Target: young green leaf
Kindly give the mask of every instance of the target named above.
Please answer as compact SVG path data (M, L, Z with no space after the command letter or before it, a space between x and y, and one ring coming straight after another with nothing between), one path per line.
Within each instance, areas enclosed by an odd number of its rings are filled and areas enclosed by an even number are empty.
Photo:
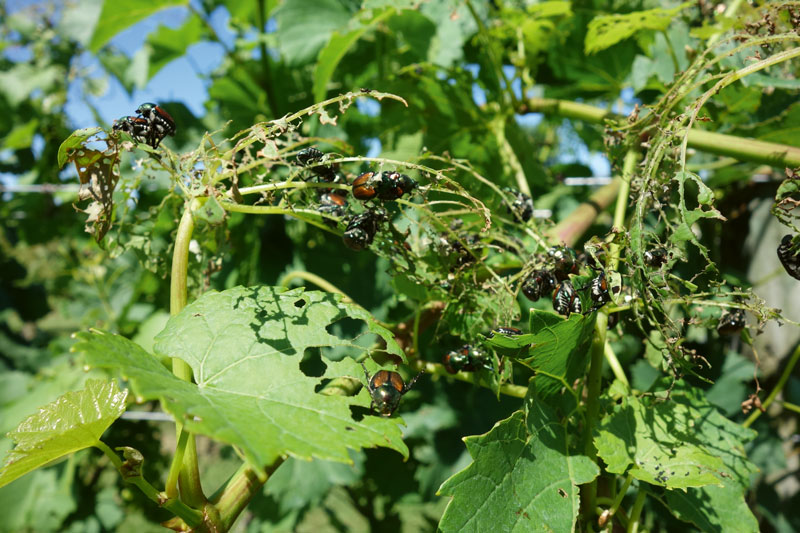
M41 408L38 413L30 416L8 435L17 445L8 454L0 474L0 488L25 474L61 457L96 444L105 430L125 411L127 391L120 391L115 382L105 382L98 380L90 380L83 391L66 393L55 401Z
M238 446L255 466L265 466L286 455L309 459L313 457L351 463L348 449L385 446L408 455L397 421L367 414L355 420L351 408L369 406L369 396L365 388L355 397L319 394L317 389L328 380L342 377L363 381L363 370L349 357L339 362L323 359L315 366L322 368L309 376L300 368L306 350L335 346L349 347L355 356L367 350L350 339L344 339L328 333L327 327L341 319L350 318L366 322L369 330L384 338L389 352L402 358L402 352L389 331L375 323L369 313L354 304L341 303L341 296L317 291L291 290L277 287L236 288L221 292L208 292L169 320L164 331L157 336L155 348L158 353L182 359L191 366L196 384L182 381L169 372L156 358L125 338L99 332L80 334L75 350L84 353L88 364L119 369L129 378L136 394L145 399L161 399L167 410L183 421L190 430Z

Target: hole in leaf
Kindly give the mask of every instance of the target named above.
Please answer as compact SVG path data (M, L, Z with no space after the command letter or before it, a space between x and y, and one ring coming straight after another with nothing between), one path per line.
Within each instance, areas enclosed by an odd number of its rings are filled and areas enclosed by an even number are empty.
M312 377L321 377L325 373L327 366L322 360L318 349L313 348L305 351L303 358L299 365L300 370L307 376Z
M305 306L307 302L303 299L299 299L294 302L294 306L297 308L301 308Z
M342 338L352 338L364 330L365 325L363 321L348 317L344 317L326 326L326 329L330 334L338 336Z
M317 385L316 385L314 390L316 394L317 393L318 393L326 387L332 380L330 378L326 378L321 380L320 381Z
M366 416L370 414L370 409L362 406L354 405L350 405L351 416L354 420L358 422L362 420Z

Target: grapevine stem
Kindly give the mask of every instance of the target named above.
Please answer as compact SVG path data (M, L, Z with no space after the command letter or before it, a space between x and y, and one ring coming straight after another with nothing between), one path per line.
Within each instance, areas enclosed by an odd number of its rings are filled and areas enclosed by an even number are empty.
M630 385L626 375L610 343L605 344L604 352L605 358L613 372L616 379L625 384L626 387L630 388Z
M748 161L766 164L780 168L800 166L800 148L786 145L700 130L690 129L687 136L687 146L710 153L732 157L740 161ZM594 123L602 123L607 119L619 119L620 117L603 109L590 105L562 100L539 98L531 98L524 105L525 112L536 112L553 113L568 118L572 118Z
M312 283L326 291L332 293L340 294L343 296L342 301L344 303L353 303L353 300L343 291L330 282L319 276L309 272L296 270L288 273L279 280L278 285L284 287L289 287L292 280L297 279L301 279Z
M584 454L591 460L597 462L597 451L592 438L593 429L599 415L600 404L599 399L602 380L602 371L607 323L608 316L601 313L596 316L595 331L592 343L590 368L587 380L587 393L584 432ZM584 509L589 517L596 507L597 479L583 487L582 496L584 500Z
M229 531L239 514L245 509L254 495L258 492L268 479L283 462L285 458L279 458L266 469L266 475L258 471L247 463L242 464L239 469L213 499L212 503L218 512L222 526L222 531Z
M338 220L336 217L330 216L311 209L294 209L285 207L273 206L262 206L237 204L232 202L222 200L218 202L222 208L230 212L236 212L265 215L276 214L285 215L293 217L315 226L328 232L337 235L341 235L321 222L302 215L312 215L315 217L325 217L334 220Z
M606 350L606 338L608 319L608 315L600 312L597 317L591 351L591 360L587 383L587 392L584 431L584 453L592 461L597 461L597 451L593 441L593 430L599 416L603 361ZM629 149L625 157L618 193L613 226L618 230L623 230L625 226L625 215L628 199L629 186L639 154L633 149ZM583 508L587 516L591 516L596 506L597 486L597 478L589 484L585 486L582 492ZM620 246L611 246L608 268L615 269L619 263Z
M107 445L101 441L97 441L94 446L101 450L111 461L116 468L127 482L137 486L146 496L160 506L168 510L183 520L189 525L193 527L197 527L201 525L203 521L201 513L198 511L189 507L179 500L166 497L157 491L141 474L137 475L126 475L123 462L117 454Z
M189 247L194 226L192 211L195 201L186 206L178 227L174 248L170 286L170 312L173 316L177 314L186 306L188 298L187 287ZM181 464L182 456L182 467L171 466L170 471L180 470L179 478L182 498L188 505L198 508L202 507L206 500L201 487L195 439L193 435L187 435L184 449L177 448L172 462ZM173 357L173 373L181 379L192 382L192 369L185 361ZM180 421L176 421L176 435L181 435L183 426ZM168 487L168 492L173 493L175 487ZM179 446L181 441L179 437Z
M349 190L351 185L330 183L324 182L305 182L283 181L284 182L270 183L240 188L239 193L243 196L250 194L255 194L279 190L290 189L300 190L303 189L334 189ZM233 192L229 190L226 194L227 197L233 197Z
M627 530L627 533L637 533L638 531L640 515L647 495L646 491L645 491L640 488L630 514Z
M617 495L610 508L610 512L612 516L616 513L620 506L629 488L632 483L633 479L632 475L628 474L623 485Z
M575 241L590 227L598 215L618 197L621 184L621 178L615 178L612 182L596 190L586 202L582 203L560 222L549 232L552 238L569 246L574 245Z
M175 456L170 468L167 479L165 492L169 498L178 498L178 481L182 465L189 436L189 432L182 428L177 432L179 433L178 442L176 447Z
M764 402L762 406L765 411L768 408L783 388L788 380L796 364L800 358L800 345L798 345L792 354L789 361L779 379L777 383ZM747 419L743 424L744 427L750 427L757 418L762 414L762 410L756 409Z
M781 406L786 409L797 413L800 413L800 406L797 405L789 402L781 401Z

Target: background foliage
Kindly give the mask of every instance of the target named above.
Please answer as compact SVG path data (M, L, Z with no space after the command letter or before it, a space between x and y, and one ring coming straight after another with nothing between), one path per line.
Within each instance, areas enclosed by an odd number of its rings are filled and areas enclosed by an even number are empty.
M163 487L176 443L173 423L146 418L162 410L203 416L187 423L197 433L203 486L212 492L236 471L243 456L262 467L289 453L235 525L237 531L361 531L484 530L499 523L490 511L502 509L519 528L571 529L580 510L580 486L597 479L598 507L641 517L639 527L651 531L797 531L797 415L800 385L788 359L800 340L798 282L785 274L774 253L781 236L796 229L796 181L779 160L765 167L766 156L682 142L686 127L800 147L796 50L799 9L792 3L715 5L704 2L401 2L332 0L160 1L4 4L0 82L0 175L3 185L0 275L0 433L0 451L24 454L32 435L19 429L50 421L38 409L84 389L101 400L94 433L74 435L76 421L60 416L59 439L38 462L59 461L0 488L3 531L155 531L172 516L119 476L107 456L90 447L116 415L125 393L94 380L129 377L128 411L102 437L108 447L129 446L144 454L143 476ZM211 44L221 54L219 64L205 74L202 106L154 95L179 124L160 160L141 147L123 151L106 236L83 213L74 166L59 170L59 147L76 127L111 125L98 106L110 84L132 94L172 68L192 47ZM308 144L345 158L341 172L352 175L377 167L411 172L423 187L410 198L387 207L397 227L380 235L371 251L353 252L314 215L315 191L259 196L262 206L291 204L296 216L254 216L236 210L230 161L243 168L238 188L303 177L293 155ZM604 366L594 408L580 395L590 357L595 314L563 321L553 316L547 297L532 305L518 291L519 283L559 240L620 259L623 288L612 303L622 320L607 336L622 371ZM386 368L402 359L405 378L424 366L429 372L403 400L399 413L406 425L365 415L369 396L323 396L316 389L339 376L364 377L351 357L368 353ZM189 256L189 308L169 320L171 257L185 198L212 197L199 212ZM492 347L496 370L451 378L435 362L467 341ZM287 411L281 402L353 416L359 426L346 430L323 417L303 419L301 435L280 434L292 419L253 427L254 411L273 421ZM604 172L630 179L630 200L622 232L613 233L610 203L619 189L571 184ZM532 193L537 211L532 223L515 224L502 186ZM276 373L262 381L259 365L206 376L202 352L225 366L248 352ZM355 302L310 290L269 291L309 279L298 272L318 275ZM740 335L722 336L715 329L724 310L747 309L748 328ZM178 381L152 354L181 357L192 366L197 386ZM741 403L777 388L783 392L763 416L742 415ZM233 351L213 350L202 320L230 333ZM350 90L353 97L290 122L281 118ZM114 38L124 31L146 32L136 52L123 54ZM285 337L275 336L270 305L297 319ZM643 253L662 245L671 252L664 268L648 270ZM514 325L531 335L485 339L491 328ZM474 260L441 246L441 239L468 242ZM600 115L556 105L546 98L591 104ZM578 438L593 410L598 421L594 441ZM362 89L397 95L405 100L356 98ZM89 123L70 123L68 111L77 107ZM149 31L138 23L155 17L168 22ZM306 318L298 297L320 313ZM270 390L283 382L297 397ZM604 113L631 117L604 124Z

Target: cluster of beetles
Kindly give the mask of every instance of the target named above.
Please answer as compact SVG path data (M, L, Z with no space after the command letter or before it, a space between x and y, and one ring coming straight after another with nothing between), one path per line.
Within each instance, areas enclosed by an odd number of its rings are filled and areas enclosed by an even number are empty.
M384 171L380 172L366 171L354 179L351 190L353 197L363 202L374 200L392 201L412 192L418 185L416 181L404 174L394 171ZM380 227L387 219L387 212L379 206L373 206L358 214L346 218L346 226L343 236L343 242L348 248L357 251L367 248L372 242ZM295 158L301 166L306 167L322 182L335 183L345 183L345 179L339 171L338 163L327 162L325 154L314 146L301 150ZM330 217L343 218L347 206L346 192L340 189L322 189L320 193L318 211ZM334 220L325 217L326 224L335 225Z
M556 246L547 251L545 267L535 270L523 280L520 290L532 302L551 295L554 311L567 317L571 314L589 314L611 301L605 270L597 267L593 258L586 256L581 260L573 249L565 246ZM157 148L164 138L175 134L176 125L169 113L155 103L143 103L136 110L136 116L124 116L114 122L113 133L125 132L136 141ZM398 200L418 187L417 182L404 174L394 171L367 171L354 178L351 187L352 196L363 202ZM362 362L371 401L370 409L384 416L391 416L397 408L401 399L414 385L421 373L406 384L398 372L380 370L371 376ZM348 248L358 251L368 247L384 222L388 220L387 212L378 204L347 218L343 241ZM465 344L443 356L442 363L447 372L454 374L460 372L493 371L492 359L487 351L480 346ZM347 182L337 163L327 161L325 154L316 148L310 147L299 151L295 159L301 166L309 169L320 181L339 184ZM335 219L345 217L347 191L332 188L320 190L318 211L323 214L325 223L335 227ZM507 209L516 222L527 222L533 216L534 206L530 196L506 187L503 191L511 196ZM789 275L800 281L800 249L792 247L792 235L785 235L777 249L779 260ZM747 325L744 309L732 308L721 315L717 329L721 335L736 335ZM643 256L646 266L657 268L668 262L668 251L659 247L644 252ZM582 263L598 273L585 287L575 288L568 277L578 273ZM487 338L497 333L508 336L522 335L522 330L506 326L496 328ZM580 292L588 289L591 307L584 313ZM464 264L470 261L470 254L461 254ZM468 244L474 244L467 235L461 235Z
M136 116L123 116L115 121L112 128L113 132L125 132L138 142L143 142L154 148L158 147L160 143L167 135L174 136L176 129L175 122L169 113L155 103L143 103L136 110Z

